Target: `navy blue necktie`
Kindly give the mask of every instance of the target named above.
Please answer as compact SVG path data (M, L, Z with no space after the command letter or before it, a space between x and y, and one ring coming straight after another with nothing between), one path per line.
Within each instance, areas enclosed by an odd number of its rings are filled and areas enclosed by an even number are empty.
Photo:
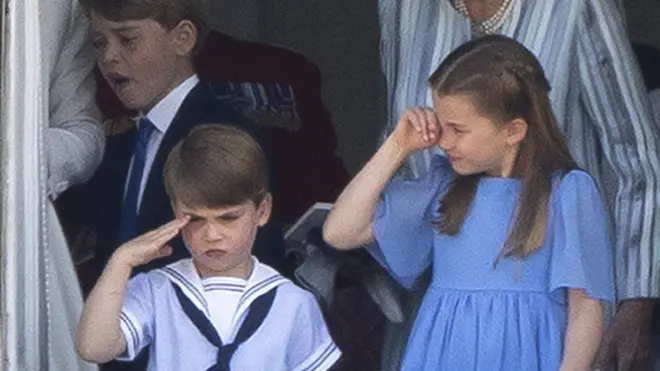
M139 120L137 133L135 138L133 162L129 176L123 206L120 232L121 244L137 236L137 225L138 203L141 181L144 175L144 170L149 140L155 128L148 118L144 117Z
M224 345L213 325L204 313L198 309L182 291L177 285L172 283L174 289L180 304L185 313L204 337L218 349L216 360L216 364L210 367L207 371L230 371L230 362L232 357L240 345L249 339L261 325L267 316L272 306L276 294L277 286L253 301L248 309L248 313L237 334L233 343Z

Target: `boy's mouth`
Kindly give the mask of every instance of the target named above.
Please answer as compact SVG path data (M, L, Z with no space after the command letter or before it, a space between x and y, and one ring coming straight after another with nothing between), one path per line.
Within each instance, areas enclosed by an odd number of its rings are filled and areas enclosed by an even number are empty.
M123 75L115 73L112 73L107 75L107 79L109 82L112 88L116 91L123 89L130 81L131 80L127 77Z
M204 255L213 259L218 259L224 257L226 253L225 251L215 249L213 250L209 250L203 253Z

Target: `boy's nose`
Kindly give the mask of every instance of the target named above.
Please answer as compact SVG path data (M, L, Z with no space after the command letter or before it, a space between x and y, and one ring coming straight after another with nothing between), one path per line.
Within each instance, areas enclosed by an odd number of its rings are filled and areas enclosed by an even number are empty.
M110 45L107 45L103 50L98 57L99 61L104 65L107 65L115 63L118 61L119 56L117 48Z
M212 242L220 240L223 238L224 234L221 227L208 223L203 227L202 234L202 238L207 242Z

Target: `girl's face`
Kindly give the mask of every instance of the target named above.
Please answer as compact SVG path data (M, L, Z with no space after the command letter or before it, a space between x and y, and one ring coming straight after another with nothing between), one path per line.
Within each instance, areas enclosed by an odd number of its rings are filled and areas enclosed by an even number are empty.
M433 103L442 131L438 145L447 155L453 168L458 174L465 175L484 173L492 177L510 177L514 165L520 141L525 137L527 125L523 119L516 119L506 123L497 123L479 113L468 95L441 95L434 94Z

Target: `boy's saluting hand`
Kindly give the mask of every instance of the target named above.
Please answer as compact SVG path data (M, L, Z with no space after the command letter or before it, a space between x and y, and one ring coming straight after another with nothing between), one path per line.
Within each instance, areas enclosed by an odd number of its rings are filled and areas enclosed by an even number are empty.
M183 217L175 219L164 225L158 228L133 239L120 246L116 253L117 258L128 265L132 268L146 264L158 258L166 257L172 253L172 247L167 243L172 239L186 226L190 219L187 215Z
M103 363L110 361L126 351L126 341L119 325L119 315L126 290L126 286L132 270L136 267L172 253L172 248L167 243L178 234L189 221L189 217L182 217L174 220L156 229L146 233L122 245L115 253L87 299L77 331L76 340L76 348L81 358L90 362Z

